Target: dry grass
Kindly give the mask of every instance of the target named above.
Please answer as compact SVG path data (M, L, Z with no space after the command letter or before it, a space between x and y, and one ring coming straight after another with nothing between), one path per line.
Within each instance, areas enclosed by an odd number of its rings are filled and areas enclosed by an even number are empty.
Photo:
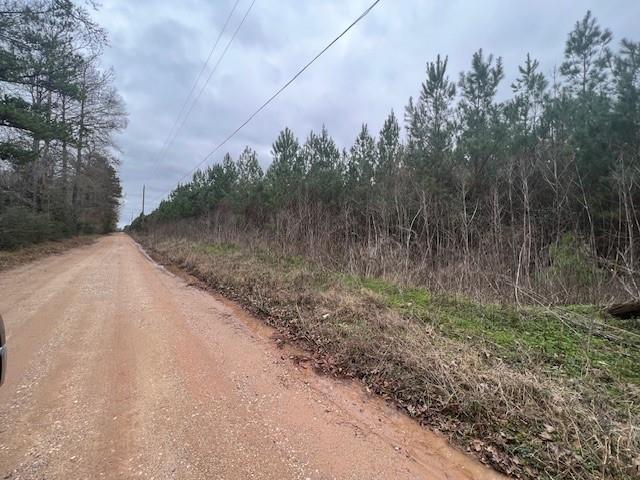
M69 249L93 243L98 236L92 235L84 235L56 241L49 241L14 250L0 250L0 272L17 266L28 263L49 255L61 253Z
M622 345L608 345L605 338L593 339L589 332L589 346L604 365L579 368L573 362L582 355L576 339L586 338L577 321L561 327L572 318L533 311L502 309L429 295L422 290L391 290L385 282L370 282L310 265L304 258L273 255L268 252L243 249L233 244L205 244L178 238L146 236L138 238L157 259L182 267L222 293L247 307L315 354L316 364L326 372L359 378L371 389L392 400L420 421L442 431L454 441L500 471L522 478L590 479L603 478L620 479L637 477L640 459L639 382L635 368L639 353L633 332L622 339ZM567 338L555 336L540 352L534 341L544 343L554 324ZM508 329L522 328L523 341L512 341ZM537 329L537 322L545 322L545 329Z

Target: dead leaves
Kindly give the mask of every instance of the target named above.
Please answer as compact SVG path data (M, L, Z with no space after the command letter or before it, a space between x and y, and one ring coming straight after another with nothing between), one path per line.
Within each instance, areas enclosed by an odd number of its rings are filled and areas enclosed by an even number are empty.
M483 463L499 467L501 471L516 478L522 478L522 460L518 457L507 454L504 449L500 449L493 444L477 439L472 440L466 450L475 453L480 458Z
M553 433L557 430L552 426L547 424L544 425L544 429L539 435L539 437L545 441L553 441L554 439Z

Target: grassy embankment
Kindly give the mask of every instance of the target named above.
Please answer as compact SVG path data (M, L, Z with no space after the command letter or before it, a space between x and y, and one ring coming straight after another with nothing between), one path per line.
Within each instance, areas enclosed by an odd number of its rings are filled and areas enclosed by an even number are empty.
M96 241L97 235L84 235L75 237L52 241L48 241L12 250L0 250L0 272L33 261L52 254L58 254L75 247L91 244Z
M593 306L515 308L511 306L474 303L464 298L431 293L423 289L402 287L374 278L362 278L318 268L301 258L283 257L264 251L250 251L233 244L205 244L179 239L137 237L158 260L180 266L225 295L235 299L279 329L288 338L315 353L315 364L325 372L359 378L372 390L392 400L422 422L443 432L459 445L501 471L522 478L594 479L599 478L636 478L640 465L640 330L636 321L618 321L604 316Z

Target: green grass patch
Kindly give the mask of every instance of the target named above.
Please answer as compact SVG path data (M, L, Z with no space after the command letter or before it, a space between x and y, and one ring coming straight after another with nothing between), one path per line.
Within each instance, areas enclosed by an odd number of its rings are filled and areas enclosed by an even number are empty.
M519 307L490 304L480 304L458 296L431 293L425 289L413 287L407 288L398 286L378 278L362 278L343 275L340 280L349 288L363 288L379 296L386 305L406 315L431 324L450 337L465 341L470 341L514 366L524 369L539 367L554 375L561 374L580 379L594 375L598 381L613 388L616 383L627 383L640 384L640 343L631 335L625 336L624 332L612 331L613 336L624 336L624 341L614 341L589 328L589 322L593 321L596 326L607 324L598 307L589 305L570 306L557 311L547 310L540 307Z
M260 261L266 264L283 268L287 270L293 270L307 266L306 260L300 256L294 256L278 255L268 251L260 251L255 253L255 257Z
M239 251L239 247L233 243L225 242L220 243L198 244L196 248L201 251L214 255L225 255Z

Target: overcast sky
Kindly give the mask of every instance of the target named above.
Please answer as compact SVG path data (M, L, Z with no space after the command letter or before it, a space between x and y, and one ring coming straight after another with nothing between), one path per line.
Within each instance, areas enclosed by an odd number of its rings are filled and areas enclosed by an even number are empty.
M158 156L190 89L236 0L106 0L94 17L110 34L110 46L104 54L104 65L115 70L117 88L127 104L130 126L116 139L122 151L120 171L125 197L121 213L121 225L140 212L142 184L147 184L147 213L158 204L159 198L168 191L267 98L352 21L372 2L367 0L258 0L166 155ZM640 1L500 0L471 1L382 0L377 7L208 162L219 162L226 151L236 157L247 144L257 150L263 168L270 163L270 147L278 132L288 125L303 142L310 130L319 130L324 123L340 147L349 147L364 121L376 133L392 108L401 119L409 96L416 96L424 76L425 64L439 53L449 56L450 78L457 80L460 72L467 69L472 55L478 48L503 58L506 76L501 92L504 97L527 51L540 60L544 72L550 75L561 60L566 37L576 21L590 8L602 26L612 29L616 47L623 37L639 40ZM213 67L252 0L241 0L209 64Z

